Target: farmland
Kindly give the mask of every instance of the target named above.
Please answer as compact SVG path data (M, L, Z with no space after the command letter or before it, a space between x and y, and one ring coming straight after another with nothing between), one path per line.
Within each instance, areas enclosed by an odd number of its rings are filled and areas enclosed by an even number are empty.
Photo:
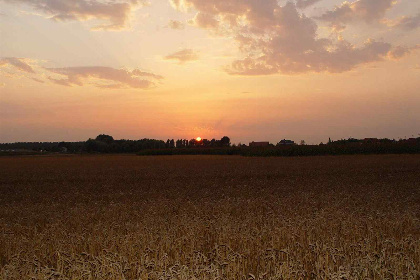
M144 157L128 155L97 155L93 156L40 156L0 157L0 279L420 279L420 155L376 155L269 158L229 156L176 156Z

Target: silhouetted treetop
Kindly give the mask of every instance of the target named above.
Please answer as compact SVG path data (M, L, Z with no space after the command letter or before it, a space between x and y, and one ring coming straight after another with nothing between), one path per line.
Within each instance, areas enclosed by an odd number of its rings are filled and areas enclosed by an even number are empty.
M103 134L101 134L97 136L95 140L98 141L103 142L109 144L111 144L114 140L114 138L112 136Z
M223 146L230 146L231 142L230 144L230 138L226 136L222 137L220 141L222 147Z

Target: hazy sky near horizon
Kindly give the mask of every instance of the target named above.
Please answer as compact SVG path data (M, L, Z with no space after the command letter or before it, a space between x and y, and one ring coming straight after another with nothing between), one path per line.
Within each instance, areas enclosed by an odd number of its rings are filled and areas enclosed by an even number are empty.
M256 0L0 0L0 142L31 141L80 141L104 133L119 139L158 138L220 138L226 134L234 143L266 140L275 143L284 138L312 143L342 138L386 137L391 138L420 137L420 1L406 0L300 0L292 1Z

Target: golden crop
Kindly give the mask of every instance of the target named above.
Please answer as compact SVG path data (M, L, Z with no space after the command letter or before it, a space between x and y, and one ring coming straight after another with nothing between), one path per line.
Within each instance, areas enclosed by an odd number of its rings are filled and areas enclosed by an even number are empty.
M382 156L338 156L294 158L248 158L232 156L185 156L163 157L109 156L0 157L0 279L355 279L420 279L420 155L387 155Z

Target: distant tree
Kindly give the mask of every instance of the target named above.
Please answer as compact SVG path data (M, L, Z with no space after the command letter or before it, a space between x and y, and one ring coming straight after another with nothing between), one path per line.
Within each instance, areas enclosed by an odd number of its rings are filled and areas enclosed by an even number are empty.
M216 145L216 140L213 138L210 142L210 146L213 147L217 146Z
M182 148L183 146L183 140L178 139L176 142L176 148Z
M197 140L196 139L193 139L189 140L189 145L190 147L194 147L197 146Z
M301 140L300 143L300 145L306 145L306 144L305 140Z
M170 148L175 148L175 143L174 139L171 139L170 142Z
M103 134L101 134L97 136L95 140L98 141L103 142L109 144L111 144L114 140L114 138L112 136Z
M211 141L210 141L207 139L203 139L202 141L202 145L205 147L210 147L211 145Z
M221 138L220 142L221 146L224 146L229 147L231 143L230 142L230 138L226 136L225 136Z
M87 152L104 152L104 153L108 152L108 146L105 142L99 141L92 139L90 139L85 142L84 149Z

